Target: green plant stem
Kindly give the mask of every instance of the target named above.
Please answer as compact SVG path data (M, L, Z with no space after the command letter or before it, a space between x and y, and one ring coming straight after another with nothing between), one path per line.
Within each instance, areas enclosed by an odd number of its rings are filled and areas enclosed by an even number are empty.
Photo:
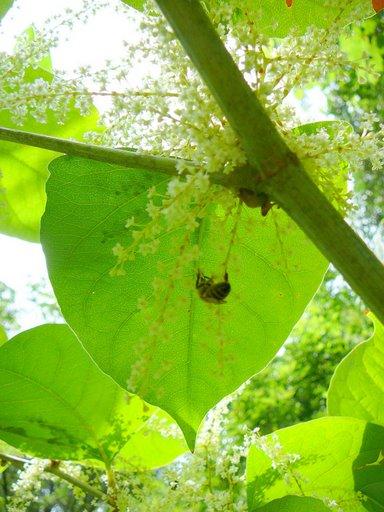
M117 512L119 511L117 502L118 496L117 486L115 476L112 468L110 464L108 463L109 464L105 464L106 468L106 472L108 484L108 488L109 500L111 507L112 505L113 512Z
M8 491L8 486L6 474L6 471L3 471L1 475L2 477L2 491L4 502L4 512L7 512Z
M161 157L143 154L128 150L107 148L91 144L87 144L30 132L0 127L0 140L17 143L49 150L73 156L77 156L110 163L127 167L161 172L173 176L178 175L177 167L178 159ZM189 165L193 165L192 162L186 161Z
M67 139L2 127L0 127L0 140L50 150L71 156L76 156L109 163L113 165L120 165L128 168L146 170L154 172L159 172L172 176L179 176L177 164L181 162L186 165L196 167L195 163L189 160L169 157L161 157L140 153L130 150L110 148L73 141ZM211 177L211 182L219 185L233 187L228 183L228 176L217 174ZM237 184L235 179L233 185L236 189Z
M248 189L256 194L262 192L266 193L284 209L316 245L326 258L330 260L380 320L384 323L384 267L309 178L295 154L291 152L275 128L269 117L244 78L220 39L202 6L198 0L155 0L172 27L184 48L219 104L231 125L237 133L246 153L250 167L233 172L232 185Z
M87 483L76 478L66 473L59 468L59 462L55 461L51 461L44 469L43 471L54 475L81 489L85 493L103 501L108 504L108 496L91 486ZM0 453L0 460L4 461L9 462L14 466L22 468L26 464L30 462L30 460L14 456L4 454Z

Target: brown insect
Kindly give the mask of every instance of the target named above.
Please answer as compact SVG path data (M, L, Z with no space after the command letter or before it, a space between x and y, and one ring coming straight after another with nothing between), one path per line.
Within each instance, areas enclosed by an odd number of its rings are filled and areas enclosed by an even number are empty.
M226 271L224 275L223 281L217 282L211 277L205 276L199 269L198 271L196 281L196 288L198 292L200 298L206 302L216 304L222 304L226 302L224 299L227 297L230 292L231 288L230 284L228 280L228 274Z

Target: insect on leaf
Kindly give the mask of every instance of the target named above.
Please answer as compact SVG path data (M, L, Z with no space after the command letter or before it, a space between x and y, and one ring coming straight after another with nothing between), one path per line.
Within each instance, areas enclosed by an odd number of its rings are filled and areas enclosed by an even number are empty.
M128 246L132 241L132 230L125 228L126 220L134 217L136 224L144 225L148 222L146 189L156 186L159 193L166 189L169 177L156 173L123 168L77 158L61 157L50 164L51 175L47 187L48 203L42 222L42 241L52 282L64 316L96 363L122 386L138 393L150 403L160 406L175 418L183 430L189 445L193 446L197 428L207 411L221 399L266 365L281 346L321 282L327 263L307 238L281 210L272 211L264 218L255 209L243 209L227 270L231 289L225 304L208 304L200 298L195 287L198 268L220 281L224 273L223 262L231 237L235 217L224 218L220 209L213 204L192 235L183 228L160 235L158 252L144 256L138 253L133 261L127 261L125 275L112 277L110 272L115 263L112 251L117 245ZM200 249L198 262L185 259L186 237ZM171 280L167 277L176 269L178 277ZM149 303L147 308L140 307L140 302Z

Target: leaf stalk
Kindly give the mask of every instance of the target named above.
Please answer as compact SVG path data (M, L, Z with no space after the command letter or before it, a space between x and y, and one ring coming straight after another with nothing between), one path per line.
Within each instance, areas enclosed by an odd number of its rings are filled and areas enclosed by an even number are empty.
M180 159L162 157L144 154L130 150L109 148L46 135L2 127L0 127L0 140L17 143L49 150L73 156L77 156L122 166L160 172L173 176L178 175L177 165ZM193 162L185 161L189 165L193 165Z

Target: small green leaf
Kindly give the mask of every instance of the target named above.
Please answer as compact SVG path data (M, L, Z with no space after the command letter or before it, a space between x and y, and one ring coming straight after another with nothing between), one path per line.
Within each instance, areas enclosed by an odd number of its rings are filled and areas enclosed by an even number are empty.
M335 501L342 509L344 504L348 504L348 509L357 512L368 510L377 512L384 510L384 466L381 462L384 443L384 428L355 418L337 417L326 417L279 430L261 439L262 445L251 447L247 462L248 501L250 510L255 510L259 507L287 495L302 495Z
M355 347L339 364L332 378L329 390L327 403L329 414L333 415L350 416L379 424L384 426L384 326L372 315L375 327L375 332L371 338Z
M378 78L383 72L384 68L383 57L383 47L378 43L379 39L375 36L376 32L376 22L374 18L366 20L363 24L358 24L350 29L352 30L346 34L341 34L339 39L340 49L348 55L348 59L352 62L360 62L369 56L369 67L361 66L356 66L353 70L356 82L376 82ZM348 86L352 88L350 82Z
M14 2L14 0L0 0L0 20L4 17L7 12L12 6Z
M145 0L122 0L125 4L139 11L143 11L145 3Z
M145 425L132 436L114 459L114 468L124 470L134 467L139 468L143 470L157 468L163 466L172 462L175 458L188 451L188 448L180 430L168 415L158 408L152 415Z
M70 329L65 325L43 325L17 335L0 349L0 388L2 389L0 415L0 437L9 444L23 451L39 457L61 459L75 459L95 458L109 463L134 432L141 428L152 412L138 397L130 396L108 377L101 372L88 356Z
M233 245L228 269L232 290L226 304L221 306L207 304L198 297L195 287L197 268L201 268L208 276L220 272L232 234L233 218L227 219L214 204L193 235L193 241L199 245L201 255L198 263L184 262L180 279L175 283L167 281L186 233L184 229L161 235L159 252L144 257L139 254L127 264L126 275L112 277L109 273L115 262L112 250L117 244L130 245L131 233L125 227L126 219L133 217L140 226L148 222L146 189L156 185L158 193L164 191L170 178L158 173L128 169L78 158L61 157L50 164L51 176L47 184L48 203L42 222L42 240L51 280L63 314L97 364L122 386L126 386L132 370L143 361L143 344L149 327L138 305L138 298L144 297L151 301L153 294L152 281L156 278L164 279L166 283L157 294L161 305L168 295L167 309L174 317L161 322L169 340L155 339L150 352L144 353L150 362L140 376L142 381L138 391L147 401L164 409L178 422L185 434L189 445L193 446L196 430L207 411L221 399L266 365L279 349L319 285L328 263L282 210L274 209L264 219L257 210L244 208L238 229L238 241Z
M321 130L325 130L331 139L338 135L340 129L349 133L353 133L353 128L349 123L345 121L335 120L329 120L325 121L321 121L303 124L296 127L292 130L295 134L315 134Z
M325 506L323 502L317 499L312 498L308 497L292 496L286 496L279 499L274 500L266 505L259 508L254 508L249 512L329 512L331 509Z
M0 346L4 344L7 340L8 339L7 334L4 328L0 324Z

